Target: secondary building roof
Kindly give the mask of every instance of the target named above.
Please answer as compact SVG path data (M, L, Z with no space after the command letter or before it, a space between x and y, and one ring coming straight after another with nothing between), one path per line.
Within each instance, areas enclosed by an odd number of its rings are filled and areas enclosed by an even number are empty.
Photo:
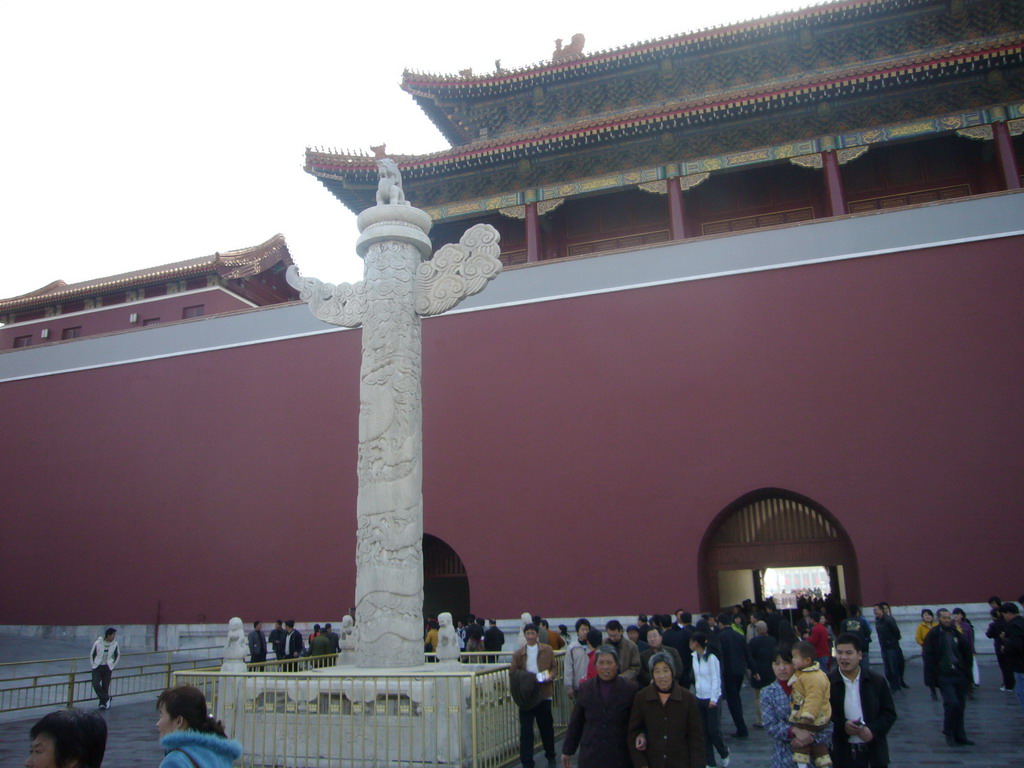
M287 267L293 263L283 234L277 234L263 243L254 246L166 264L70 284L57 280L29 293L0 300L0 313L23 311L60 302L64 302L138 287L208 274L215 274L225 279L236 279L256 275L280 263Z

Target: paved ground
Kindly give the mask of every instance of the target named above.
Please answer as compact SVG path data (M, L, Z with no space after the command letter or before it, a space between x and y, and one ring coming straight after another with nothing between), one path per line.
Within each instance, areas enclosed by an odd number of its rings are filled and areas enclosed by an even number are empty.
M919 660L908 664L907 679L913 687L896 697L899 720L889 738L893 766L962 766L970 768L994 768L998 766L1024 766L1024 715L1013 695L998 691L998 672L993 663L982 661L982 686L977 692L975 701L969 702L966 721L968 734L978 743L974 748L947 748L940 733L942 718L942 702L931 702L928 692L921 684L921 668ZM110 730L105 768L127 768L137 766L157 766L161 757L155 726L156 716L152 702L121 704L115 698L112 709L103 712ZM731 768L762 768L768 764L771 750L767 735L753 728L749 739L739 740L728 736L734 729L726 708L723 712L723 731L733 755ZM38 716L0 725L0 766L20 765L27 754L28 730ZM745 687L743 693L748 723L752 721L753 693ZM544 768L544 758L538 755L537 766Z

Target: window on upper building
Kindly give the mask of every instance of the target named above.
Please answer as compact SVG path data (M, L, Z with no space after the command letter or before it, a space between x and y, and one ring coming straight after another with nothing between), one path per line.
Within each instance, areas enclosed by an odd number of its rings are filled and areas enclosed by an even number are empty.
M75 327L70 327L62 329L62 340L71 339L77 338L81 336L82 326L77 326Z
M154 317L150 318L143 319L142 324L144 326L156 325L160 323L160 317Z
M200 317L204 315L204 305L196 305L194 306L190 306L183 308L182 314L182 318L185 319Z
M32 341L32 335L26 335L24 336L19 336L14 338L13 348L18 348L27 347L31 345Z

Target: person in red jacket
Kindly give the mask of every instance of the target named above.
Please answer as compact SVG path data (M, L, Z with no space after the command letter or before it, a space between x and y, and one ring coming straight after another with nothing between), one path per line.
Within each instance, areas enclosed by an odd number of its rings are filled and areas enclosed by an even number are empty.
M831 650L828 631L825 625L825 618L821 612L815 611L810 615L814 620L807 638L815 649L815 660L826 675L831 670Z

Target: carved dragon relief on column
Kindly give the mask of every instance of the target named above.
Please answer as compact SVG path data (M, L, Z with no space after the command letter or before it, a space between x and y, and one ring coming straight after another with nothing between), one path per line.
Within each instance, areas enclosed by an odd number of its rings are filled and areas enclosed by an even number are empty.
M356 284L333 285L301 276L293 265L286 276L317 318L338 326L363 328L360 392L356 570L356 657L359 667L415 666L422 663L422 617L423 581L421 336L420 317L441 314L482 289L501 271L499 235L493 227L481 224L470 228L456 244L445 245L428 261L430 217L404 200L399 170L391 159L378 160L379 179L377 205L359 216L360 237L357 248L364 259L364 279Z

